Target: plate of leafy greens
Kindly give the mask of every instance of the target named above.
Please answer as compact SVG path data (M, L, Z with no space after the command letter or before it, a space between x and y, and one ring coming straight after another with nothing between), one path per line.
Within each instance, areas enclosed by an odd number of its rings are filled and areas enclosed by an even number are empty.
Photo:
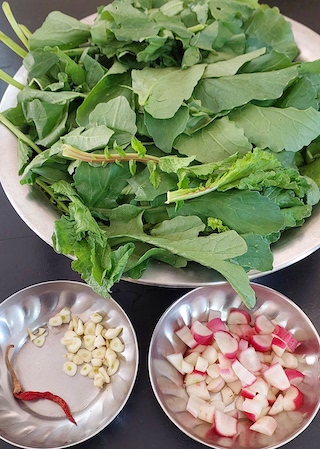
M259 4L257 0L151 1L116 0L98 9L96 16L80 21L56 11L50 13L41 27L31 35L23 29L21 39L25 48L17 44L14 49L23 57L23 66L10 82L1 104L0 174L3 187L11 203L23 220L56 251L72 258L72 266L93 289L105 296L120 278L152 285L183 287L229 282L249 308L255 304L255 296L248 280L283 268L305 257L320 247L319 220L320 80L320 36L304 26L281 15L278 9Z

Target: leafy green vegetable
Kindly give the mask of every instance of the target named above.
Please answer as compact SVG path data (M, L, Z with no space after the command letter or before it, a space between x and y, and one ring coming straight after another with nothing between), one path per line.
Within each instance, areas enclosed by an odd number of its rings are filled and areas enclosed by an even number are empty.
M18 138L20 183L38 184L62 212L55 224L52 244L57 252L72 255L72 266L93 289L107 297L113 286L123 275L139 279L152 259L171 265L173 270L194 263L216 270L232 285L249 308L254 306L255 296L249 282L248 271L272 271L272 245L286 230L303 224L320 198L319 156L320 152L320 61L296 62L298 50L290 25L277 9L252 0L116 0L98 9L96 21L90 26L57 11L50 13L41 27L22 41L27 51L1 33L0 38L22 57L27 76L26 87L0 72L2 78L18 87L17 106L0 114L0 119ZM11 23L20 38L20 26L10 17ZM6 14L13 15L7 7Z

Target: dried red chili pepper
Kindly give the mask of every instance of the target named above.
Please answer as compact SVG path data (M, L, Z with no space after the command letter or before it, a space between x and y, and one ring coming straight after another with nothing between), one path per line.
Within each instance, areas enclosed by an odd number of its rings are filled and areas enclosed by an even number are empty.
M65 400L59 396L52 393L48 391L43 392L35 391L23 391L22 387L13 368L9 359L9 350L15 346L10 344L6 349L5 358L7 367L9 371L13 381L14 386L13 391L13 395L18 399L25 401L37 400L42 399L46 399L54 402L58 404L62 409L67 417L72 423L77 424Z

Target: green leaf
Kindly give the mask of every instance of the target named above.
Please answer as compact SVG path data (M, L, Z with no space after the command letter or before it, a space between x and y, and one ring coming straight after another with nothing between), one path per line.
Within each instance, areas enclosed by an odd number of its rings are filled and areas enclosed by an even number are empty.
M30 37L29 40L30 50L34 50L38 48L51 47L57 46L61 49L73 48L86 43L90 36L90 26L76 19L58 11L54 11L49 13L42 26L35 31Z
M185 129L189 118L189 110L186 106L181 106L179 110L175 113L173 117L169 119L156 119L146 112L144 114L145 123L148 130L148 132L153 139L158 148L167 153L170 153L172 150L173 143L177 136L182 133Z
M282 229L284 224L283 217L280 210L280 207L268 198L255 191L243 191L232 190L225 192L212 192L200 197L186 201L177 211L173 208L168 208L169 217L180 215L186 216L195 215L201 218L203 223L207 223L208 217L214 217L220 219L223 224L236 231L240 234L245 234L252 233L264 236Z
M61 141L64 143L72 146L83 151L91 151L103 148L108 145L109 140L114 133L114 131L103 125L98 125L94 128L90 128L80 133L74 133L72 132L61 137Z
M261 107L250 104L242 109L235 111L230 114L230 119L239 127L243 129L246 136L252 143L261 148L269 148L275 152L279 152L284 149L288 151L297 152L307 145L319 135L320 123L320 113L313 108L309 108L306 110L300 110L293 108L286 108L284 109L272 107Z
M203 74L205 65L198 64L198 65L183 70L175 68L165 70L146 68L140 71L132 71L132 85L134 92L139 95L139 103L144 106L145 110L152 116L157 119L167 119L173 117L181 106L183 102L191 97L194 88ZM144 79L149 78L149 86L144 86ZM143 84L144 88L140 89Z
M214 113L232 109L245 104L253 100L266 100L279 98L288 84L297 77L297 67L290 67L285 69L273 72L256 73L248 74L237 74L233 76L227 76L218 78L202 79L196 88L194 94L195 98L201 101L202 105Z
M224 118L214 120L213 122L190 136L185 135L181 135L174 141L174 146L179 152L181 154L189 156L196 156L196 160L205 163L218 162L238 152L240 156L245 154L251 150L252 146L248 139L241 128L236 126L228 117L222 117Z

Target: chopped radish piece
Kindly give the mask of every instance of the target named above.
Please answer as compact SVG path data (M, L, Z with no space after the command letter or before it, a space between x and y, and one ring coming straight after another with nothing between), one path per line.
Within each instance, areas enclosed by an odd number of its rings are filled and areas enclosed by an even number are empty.
M200 356L198 356L197 361L195 366L195 370L198 371L203 372L205 373L207 369L209 364L207 360Z
M261 362L254 347L251 346L246 349L240 352L238 358L240 362L246 368L252 372L256 372L260 370L261 368Z
M255 329L249 324L230 324L229 327L229 332L233 334L238 336L241 340L242 339L250 341L251 337L256 334Z
M290 387L290 383L287 376L286 375L284 370L280 364L278 363L274 363L276 364L272 365L262 373L265 379L270 385L275 387L279 389L280 390L286 390Z
M270 334L262 335L256 334L251 336L250 342L253 347L258 351L265 352L267 352L271 350L272 339L273 339L272 335Z
M196 347L198 343L197 342L194 338L189 327L186 325L179 329L175 332L178 337L190 348L192 348Z
M206 382L202 381L201 382L195 383L187 386L186 389L186 390L189 395L189 396L194 395L206 401L209 401L210 399L210 394L207 388Z
M300 343L293 335L293 334L286 329L279 325L276 325L273 331L273 334L281 339L287 344L288 348L291 352L294 352L300 344Z
M276 326L263 314L260 314L255 317L254 323L254 327L258 335L259 334L271 334Z
M235 418L229 415L218 410L215 410L214 419L214 426L217 433L221 436L228 437L232 437L236 435L238 431L238 420Z
M225 406L227 406L234 402L235 396L235 395L232 389L227 385L226 385L222 388L221 393L223 403L224 401Z
M251 320L251 316L249 312L243 309L231 308L228 314L227 320L227 324L250 324Z
M296 369L289 368L285 368L284 370L288 378L291 385L293 385L298 386L303 380L305 376L304 375L302 372Z
M282 356L287 348L287 344L283 340L276 336L272 337L271 348L277 356L282 357Z
M263 416L250 426L250 429L268 436L272 436L278 425L276 420L273 417L269 416Z
M212 343L213 339L213 332L206 326L202 323L197 320L192 323L191 328L191 332L193 336L193 337L197 342L198 343L204 345L209 345Z
M196 418L198 417L199 411L201 406L207 403L206 402L206 401L197 396L193 395L191 395L190 397L189 395L188 401L186 406L186 410L193 416Z
M229 332L225 331L217 331L214 335L217 343L222 353L223 354L228 358L233 359L236 355L238 351L238 342Z
M262 314L256 315L253 321L251 315L245 310L233 308L229 311L226 322L222 321L220 312L210 314L207 324L196 320L189 326L184 326L175 333L187 346L185 353L179 352L167 356L167 360L183 375L183 383L188 396L186 409L193 416L213 425L207 434L214 432L225 437L234 437L238 432L238 420L248 418L247 425L249 429L271 437L278 425L274 417L283 411L290 412L298 409L303 404L304 395L297 387L304 379L304 373L298 370L299 357L293 353L300 343L291 333ZM84 327L84 334L88 333L88 329ZM69 341L74 340L72 334Z
M282 356L283 363L283 367L287 368L296 369L298 366L298 360L295 355L290 352L285 352Z
M198 418L202 420L212 424L214 421L214 415L216 407L214 405L207 402L204 404L200 405L200 407L198 413Z
M304 401L304 396L302 392L296 386L292 385L291 385L289 389L284 393L283 403L283 407L285 411L291 411L299 409L302 405Z
M256 380L256 376L253 374L248 370L247 370L237 359L233 361L232 366L233 369L235 373L238 377L244 386L248 386L253 384Z
M268 413L270 415L276 415L283 411L284 410L283 405L283 395L280 393L277 397L271 408Z
M194 370L190 373L187 373L184 378L184 382L185 386L187 386L205 380L206 376L206 374L202 372Z
M212 346L207 346L206 348L201 355L203 358L207 360L209 364L212 364L216 362L218 358L218 354L216 349Z
M207 324L207 327L214 333L219 330L228 330L228 328L224 321L222 321L222 319L218 317L214 317L216 318L212 318Z
M211 392L218 392L222 390L222 389L225 385L225 381L220 376L216 378L213 378L207 386L207 389Z
M174 353L166 356L167 359L173 366L178 371L182 374L186 374L185 373L182 368L183 357L182 353Z
M218 369L221 377L228 383L238 380L238 378L231 367L225 367L218 365Z

